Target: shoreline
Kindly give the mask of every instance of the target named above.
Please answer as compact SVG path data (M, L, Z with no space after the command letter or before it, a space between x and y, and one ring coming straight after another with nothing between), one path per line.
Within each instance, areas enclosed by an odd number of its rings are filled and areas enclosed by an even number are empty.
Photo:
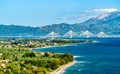
M64 44L66 45L60 45L48 46L42 47L30 48L30 51L36 49L41 49L48 48L59 47L67 46L69 44Z
M69 43L61 45L57 45L49 46L38 47L34 48L30 48L30 50L39 49L50 48L57 47L61 47L68 46L76 44L86 44L83 42L79 42L81 43ZM98 41L96 41L91 42L94 43ZM89 43L88 41L87 43Z
M69 67L74 65L76 62L77 61L72 61L74 62L71 62L67 64L61 66L55 70L52 70L54 71L49 74L63 74L68 67L69 69Z
M39 49L49 48L60 47L69 46L75 44L80 44L78 43L71 43L69 44L60 45L48 46L42 47L30 48L30 50Z

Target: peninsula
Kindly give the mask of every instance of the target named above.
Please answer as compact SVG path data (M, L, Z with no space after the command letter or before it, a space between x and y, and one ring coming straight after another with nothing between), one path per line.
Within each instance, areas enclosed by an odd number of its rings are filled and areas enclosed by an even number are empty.
M59 74L63 73L64 70L68 67L74 64L74 59L72 54L68 53L61 54L52 52L30 52L30 49L34 48L38 48L52 46L58 46L72 43L87 42L89 41L83 41L63 39L56 39L52 40L48 39L35 39L27 38L29 39L21 38L8 38L6 39L0 39L0 74L5 74L3 73L12 74L10 73L17 74L52 74Z

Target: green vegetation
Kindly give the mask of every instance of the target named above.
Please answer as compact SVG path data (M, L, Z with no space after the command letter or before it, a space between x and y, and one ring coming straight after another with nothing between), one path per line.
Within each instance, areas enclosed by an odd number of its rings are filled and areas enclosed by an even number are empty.
M73 61L73 56L69 53L63 54L59 54L52 52L45 52L47 53L39 52L31 52L27 50L23 49L11 48L1 48L0 51L1 49L0 54L0 74L4 73L11 74L48 74L52 71L56 69L61 66L61 65L66 64Z
M79 40L81 41L75 40L61 39L53 39L55 40L47 39L37 39L25 38L27 39L21 38L16 38L10 39L12 38L8 39L10 38L6 39L0 39L0 47L3 48L3 47L10 48L10 47L13 48L34 48L43 47L54 46L58 46L67 44L74 43L85 42L85 40L81 40L83 41Z
M66 44L77 43L90 43L94 41L92 40L77 40L63 39L53 39L55 40L47 39L38 39L24 38L9 38L5 39L0 39L0 48L20 48L18 49L25 48L29 48L27 49L36 48L44 47L55 46L61 46Z
M38 39L0 39L0 74L48 74L62 65L66 64L73 61L73 56L69 53L64 54L60 54L52 52L44 52L46 53L40 52L32 52L28 51L32 48L39 47L51 46L56 45L60 45L69 43L73 43L71 41L67 40L54 40ZM42 45L44 46L41 46Z
M73 56L69 53L64 54L60 54L52 52L44 52L46 53L40 52L30 52L30 49L35 48L45 47L52 46L57 46L73 43L86 43L91 42L93 41L83 40L77 40L61 39L53 39L55 40L47 39L33 39L27 38L29 39L19 38L8 38L6 39L0 39L0 74L48 74L62 65L66 64L73 61Z

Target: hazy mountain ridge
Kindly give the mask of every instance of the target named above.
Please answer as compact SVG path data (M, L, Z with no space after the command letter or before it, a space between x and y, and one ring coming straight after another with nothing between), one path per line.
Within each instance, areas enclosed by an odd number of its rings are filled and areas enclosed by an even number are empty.
M38 36L45 35L51 32L52 31L53 31L62 35L63 34L64 34L70 30L72 30L76 32L80 33L86 30L88 30L96 34L101 31L103 31L107 33L108 34L120 34L120 12L113 12L111 13L106 13L97 17L93 18L90 19L82 23L72 24L60 23L62 24L56 24L40 27L36 27L22 26L10 25L8 26L4 25L0 25L0 36Z
M30 35L35 35L36 33L37 28L38 29L37 27L35 28L27 26L23 26L9 25L10 26L4 25L0 25L0 35L3 36L17 36Z
M120 12L113 12L111 13L106 13L97 17L93 18L92 18L81 24L79 25L83 25L87 27L89 29L87 30L93 31L97 31L95 32L102 31L109 33L118 32L120 31ZM109 14L101 19L98 19L102 16L106 14Z

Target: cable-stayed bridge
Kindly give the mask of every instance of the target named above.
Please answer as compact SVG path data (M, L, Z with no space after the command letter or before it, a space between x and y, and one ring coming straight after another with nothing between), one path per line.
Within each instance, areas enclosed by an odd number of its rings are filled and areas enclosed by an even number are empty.
M63 35L60 35L57 33L53 31L52 31L48 34L43 37L47 37L53 39L57 37L64 37L68 38L79 37L83 37L87 38L92 37L100 37L101 38L106 37L110 37L110 36L103 32L99 32L98 34L94 34L91 32L87 30L81 33L79 33L75 32L71 30L67 32Z
M62 36L65 37L73 38L73 36L77 36L78 34L75 32L71 30L69 31L65 34Z
M108 35L107 34L103 32L99 32L97 35L97 37L108 37Z
M52 32L51 32L45 36L43 37L50 37L51 39L55 39L54 38L59 36L59 34L54 32L53 30Z
M82 37L88 37L86 38L90 37L93 37L94 35L94 34L87 30L85 31L81 34L79 35Z

